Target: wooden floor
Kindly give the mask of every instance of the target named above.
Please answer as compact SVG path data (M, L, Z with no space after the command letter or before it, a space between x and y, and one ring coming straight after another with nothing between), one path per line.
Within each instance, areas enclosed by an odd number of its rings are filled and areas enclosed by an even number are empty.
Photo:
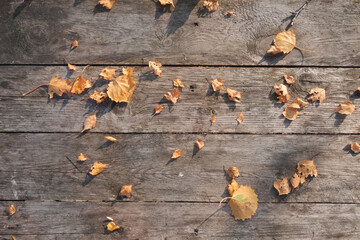
M201 0L177 0L174 11L163 13L159 3L149 0L118 0L110 12L96 6L96 0L33 0L29 7L20 0L1 0L0 6L0 207L16 204L19 210L10 218L0 217L0 239L48 239L255 239L360 239L360 156L349 153L347 143L360 140L360 98L353 93L360 85L360 0L313 0L296 19L293 28L297 37L297 46L305 50L294 50L286 56L269 56L265 54L274 36L290 22L290 12L298 9L306 0L222 0L218 11L208 15L199 10ZM123 66L134 66L137 87L129 105L106 103L97 105L86 99L93 90L70 99L62 98L48 99L46 88L40 89L23 98L21 94L59 74L63 78L75 79L86 65L85 77L92 80L94 90L103 90L107 84L97 77L103 67L110 66L119 69ZM228 206L218 207L219 201L227 195L228 178L223 170L236 165L240 171L239 183L251 185L259 196L259 208L251 220L235 221ZM283 73L295 76L296 84L290 87L291 96L304 98L312 87L326 88L327 99L322 105L310 104L302 110L294 122L287 121L281 116L284 106L277 104L272 92L273 83L282 82ZM292 175L298 160L314 159L319 175L287 196L279 197L272 185L274 180ZM226 86L244 93L241 103L232 104L223 93L216 95L209 90L209 79L223 78ZM180 78L185 85L181 100L173 107L162 101L162 95L172 89L173 78ZM349 99L358 109L346 118L333 113L336 105ZM92 180L87 179L87 173L94 160L112 164ZM163 76L157 79L146 65L150 59L163 62ZM81 134L84 118L97 113L97 127L85 134ZM132 198L120 200L116 197L122 185L135 183ZM112 233L105 232L106 216L112 217L122 228ZM194 148L194 141L200 137L205 141L205 147L198 152ZM170 155L179 147L184 153L181 158L171 162ZM88 159L83 165L75 162L80 152L88 154ZM159 116L152 116L154 107L161 104L166 108ZM67 71L66 61L79 66L73 75ZM109 145L103 138L109 134L120 141ZM76 38L80 44L73 52L68 49ZM241 111L245 121L238 125L235 119ZM209 120L215 110L216 122L212 127ZM235 16L224 17L226 11L235 11Z

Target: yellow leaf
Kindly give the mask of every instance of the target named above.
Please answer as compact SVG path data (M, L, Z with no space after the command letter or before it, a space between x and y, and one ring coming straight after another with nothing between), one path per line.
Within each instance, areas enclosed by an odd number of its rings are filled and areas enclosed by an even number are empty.
M155 75L159 76L160 77L162 76L162 72L160 68L163 65L158 61L149 61L149 68L153 69Z
M360 153L360 145L356 142L354 142L350 144L350 149L355 153Z
M103 79L111 81L112 80L113 80L115 76L115 71L117 70L109 67L105 67L107 68L102 69L101 73L98 75L101 76Z
M87 155L82 153L81 152L77 159L77 161L82 161L82 162L87 160Z
M174 79L173 80L174 87L179 87L184 88L185 87L181 80L178 78Z
M81 94L86 88L90 88L91 86L91 81L89 80L85 80L82 75L79 75L76 79L72 87L71 92L74 94Z
M16 237L12 235L11 234L12 240L16 240Z
M243 220L249 219L255 214L258 206L258 199L257 195L254 190L250 186L244 185L240 185L239 189L236 190L233 194L229 201L229 205L231 209L232 213L235 218L235 220L240 220L245 221Z
M196 146L199 150L203 148L204 147L204 143L202 139L200 138L196 140L195 144Z
M227 88L228 99L231 101L238 102L240 102L241 96L242 98L242 93L235 90L234 90Z
M275 93L278 95L278 99L277 103L286 103L290 99L290 95L287 88L284 84L281 84L275 83L273 88Z
M213 114L213 115L210 119L211 125L213 125L215 123L216 119L215 114L215 110Z
M274 181L273 185L276 190L277 190L279 195L286 195L290 193L291 189L289 185L288 180L287 178L283 178L282 180L278 180Z
M7 214L10 216L16 213L17 209L16 210L16 205L13 204L8 206L7 205L6 210Z
M98 3L99 4L100 4L104 7L109 10L112 9L112 8L114 5L116 1L117 0L99 0Z
M234 178L233 178L231 183L229 184L228 185L228 191L231 197L232 196L233 196L234 191L235 192L239 189L239 185L238 184L235 180Z
M71 94L72 85L71 80L67 79L68 80L62 80L61 77L56 76L50 80L48 88L48 94L50 99L52 99L55 93L56 94L61 97L64 93L65 94L69 97L71 97L72 93Z
M97 175L103 171L109 164L102 164L101 162L95 161L89 172L89 174L94 175L94 176Z
M275 55L276 54L281 53L281 50L275 46L273 45L271 45L269 49L268 48L267 53Z
M112 221L108 223L107 226L107 230L110 231L114 231L120 228L120 226L119 226L114 222Z
M309 177L310 176L314 176L316 177L318 175L316 167L313 160L301 160L303 161L299 161L297 167L298 173L301 179L302 179L301 183L305 182L305 178Z
M320 104L323 103L326 98L325 89L316 87L314 88L312 88L309 92L310 96L311 95L313 96L308 97L308 101L309 99L312 103L313 102L319 101Z
M110 99L116 102L125 102L129 103L134 92L136 87L136 84L132 76L133 74L133 69L131 68L127 68L122 70L124 75L117 77L114 81L110 82L107 89L107 93Z
M283 31L277 34L275 38L274 39L274 43L275 47L281 51L282 53L286 54L293 50L296 45L296 38L295 34L293 30L289 30L287 31Z
M160 106L156 106L155 109L155 114L160 114L164 108L165 107Z
M349 115L353 113L355 110L355 106L349 101L345 101L341 103L340 103L338 107L336 108L335 112L337 112L341 114Z
M176 104L177 101L179 101L177 100L181 98L181 92L177 89L175 88L171 91L173 92L169 92L164 95L165 99L172 102L174 104Z
M294 173L290 180L291 184L294 189L298 187L300 183L300 175L299 177L298 173Z
M284 74L284 78L287 84L294 84L295 82L295 78L292 76Z
M176 159L180 157L181 155L182 157L182 151L178 149L174 151L171 157L172 159Z
M222 88L223 84L223 80L220 78L216 78L218 79L211 80L211 84L213 89L214 92L215 90L215 92L220 90L224 88Z
M159 0L160 4L165 7L174 7L174 5L173 0Z
M98 92L95 90L93 94L90 96L90 100L91 99L97 102L97 103L101 103L102 102L108 97L107 93L103 92Z
M216 11L218 9L219 5L218 0L205 0L203 3L203 8L205 8L209 11Z
M84 123L84 127L82 131L80 132L83 132L91 129L95 127L96 125L96 116L95 114L90 116L89 116L85 118Z
M109 136L105 136L105 140L106 138L107 140L112 142L116 142L118 140L116 138Z
M240 122L244 121L244 117L242 112L240 113L239 113L236 119L238 122L238 123L242 123Z
M76 40L74 40L72 44L71 49L73 49L77 47L78 45L78 41Z
M68 69L71 71L76 71L77 67L75 65L69 64L68 65Z
M120 192L120 196L124 196L129 197L131 196L132 188L133 185L131 184L129 185L123 185Z
M237 167L233 166L234 167L230 167L227 171L227 175L228 173L229 178L233 179L240 176L239 171Z
M299 110L304 107L308 105L308 103L298 98L295 98L292 103L285 108L285 111L283 111L283 115L286 119L291 120L295 120L297 117L299 113Z

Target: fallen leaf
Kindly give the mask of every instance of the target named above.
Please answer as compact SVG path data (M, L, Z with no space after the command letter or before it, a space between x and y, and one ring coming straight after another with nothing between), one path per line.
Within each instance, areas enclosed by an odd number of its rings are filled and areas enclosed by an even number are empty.
M131 68L123 68L123 75L119 76L115 80L110 82L107 89L107 93L110 99L116 102L125 102L129 103L134 92L136 87L136 84L132 76L133 74L133 69Z
M214 92L215 90L215 92L220 90L224 88L222 88L224 82L223 81L221 78L216 78L218 79L211 80L211 84L213 89Z
M76 79L72 87L71 92L74 94L81 94L86 88L90 88L91 86L91 81L89 80L85 80L83 76L81 75L79 75Z
M304 183L306 178L310 176L314 176L316 177L318 173L317 174L317 170L313 160L301 160L303 161L299 161L297 167L298 174L300 178L300 183L302 184Z
M284 74L284 78L287 84L294 84L295 82L295 78L292 76Z
M81 132L81 133L85 131L89 130L95 127L96 125L96 116L95 114L90 116L89 116L85 118L84 123L84 127L82 131Z
M153 69L155 75L159 76L160 77L162 76L162 72L160 68L163 65L159 62L161 61L149 61L149 68Z
M277 103L287 103L290 98L290 94L288 92L287 86L283 84L281 84L275 83L273 88L274 92L278 95L277 99L278 99Z
M71 91L72 87L72 83L70 79L62 80L61 77L56 76L50 80L48 88L48 94L50 99L52 99L54 95L55 94L56 94L61 97L64 93L65 94L69 97L73 96L72 95Z
M309 92L310 96L311 95L313 96L308 97L308 101L309 99L312 103L313 102L319 101L320 104L323 103L326 98L325 89L320 88L316 87L314 88L312 88Z
M237 120L239 124L243 121L244 121L244 117L242 112L240 113L239 113L236 119Z
M118 141L117 140L117 139L113 137L109 136L107 136L103 137L109 141L114 142Z
M107 93L103 92L98 92L95 90L93 94L90 96L90 100L91 99L97 102L97 103L101 103L102 102L108 97Z
M354 142L350 144L350 149L355 153L360 153L360 145L356 142Z
M283 178L282 180L278 180L274 181L274 185L273 183L274 188L278 191L279 196L281 195L285 195L290 193L291 189L289 185L288 180L287 178Z
M74 40L71 46L71 50L77 47L78 45L78 41L76 40Z
M155 109L155 114L160 114L164 108L163 106L156 106Z
M106 218L111 221L114 221L113 218L112 218L108 216Z
M93 175L93 176L97 175L103 171L109 164L104 164L100 162L96 161L95 161L89 172L89 174Z
M132 188L133 185L131 184L129 185L123 185L120 192L120 196L130 197L131 196Z
M228 173L229 178L233 179L240 176L239 171L237 167L233 166L234 167L230 167L227 171L227 175Z
M230 16L234 15L234 12L232 11L227 11L226 15Z
M298 173L294 173L290 180L290 182L292 186L294 189L298 187L300 183L300 175L299 177Z
M245 185L240 185L240 187L234 192L233 192L232 196L229 201L229 205L233 215L235 218L235 220L240 220L245 221L243 220L249 219L255 214L258 206L258 197L254 190L249 186Z
M174 79L173 80L174 87L179 87L184 88L185 87L181 80L178 78Z
M173 1L174 0L159 0L159 2L162 6L167 7L175 7Z
M299 105L297 106L301 107L298 109L301 109L309 104L309 103L302 100L298 98L295 98L292 103L295 103Z
M218 9L219 5L218 0L205 0L203 3L203 8L205 8L209 11L216 11Z
M274 55L283 52L281 50L274 45L271 45L269 49L268 48L267 53L272 54Z
M268 53L276 54L280 52L286 54L293 50L296 45L296 38L295 34L293 30L286 30L288 31L283 31L277 34L273 41L274 43L275 48L270 47L270 48L268 51Z
M199 150L203 148L204 147L204 143L202 139L200 138L196 140L195 144L196 146Z
M231 101L238 102L240 102L241 96L242 98L242 93L235 90L234 90L227 88L228 99Z
M182 151L177 149L177 150L174 151L171 157L172 159L176 159L180 157L181 155L182 157Z
M308 105L308 103L298 98L295 98L292 103L285 108L285 112L284 110L283 113L282 113L285 118L292 121L296 119L299 113L299 110L304 107Z
M77 161L81 161L82 162L87 160L87 155L82 153L81 152L77 159Z
M119 227L115 222L112 221L108 223L107 226L107 230L110 231L114 231L118 229L120 229L120 225Z
M109 10L112 9L112 8L114 5L116 1L117 0L99 0L98 3L99 4L103 6L105 8Z
M171 91L173 92L169 92L164 95L165 99L172 102L174 104L176 104L177 101L179 101L177 100L181 98L181 92L177 89L175 88Z
M16 240L16 237L12 235L11 234L12 240Z
M101 76L103 79L108 80L110 81L114 79L115 75L116 69L110 68L111 67L107 67L103 69L102 69L100 74L98 75Z
M75 65L69 64L68 65L68 69L71 71L76 71L77 67Z
M355 106L349 101L345 101L341 103L340 103L338 107L336 108L335 112L337 112L341 114L349 115L353 113L355 110Z
M228 185L228 191L230 196L233 196L233 193L239 189L239 186L235 179L233 178L231 183L229 184Z
M213 125L215 123L216 119L215 114L213 114L213 115L210 119L211 125Z
M13 204L8 206L7 205L6 210L7 214L10 216L15 214L17 210L16 205Z

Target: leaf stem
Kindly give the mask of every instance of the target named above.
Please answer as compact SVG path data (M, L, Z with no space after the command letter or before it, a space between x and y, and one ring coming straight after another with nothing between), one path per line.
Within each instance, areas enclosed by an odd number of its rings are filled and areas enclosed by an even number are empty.
M298 15L300 15L300 14L306 7L311 1L312 0L306 0L306 1L298 10L293 13L293 16L290 23L289 24L287 28L287 30L292 26L293 26L295 20Z
M42 84L27 92L21 95L24 96L34 91L39 88L44 86L48 86L50 84L48 83L44 83L46 84Z
M226 197L224 198L220 201L219 206L221 206L222 202L227 199L231 199L233 197Z

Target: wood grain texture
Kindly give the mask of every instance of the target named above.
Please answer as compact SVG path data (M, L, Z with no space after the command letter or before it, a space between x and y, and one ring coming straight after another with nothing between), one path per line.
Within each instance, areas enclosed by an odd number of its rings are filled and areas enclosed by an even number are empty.
M131 102L128 106L121 104L114 104L109 101L98 105L87 97L95 90L106 90L108 82L96 78L103 67L90 67L85 71L84 76L92 80L94 87L86 93L80 96L75 96L70 99L48 99L46 88L38 90L21 99L21 94L40 84L47 82L58 73L64 78L68 75L65 67L16 67L2 66L0 70L0 77L1 95L0 106L2 118L0 122L0 132L80 132L83 127L84 118L88 115L96 113L98 118L97 125L91 132L182 132L247 133L251 132L262 133L359 133L360 127L358 123L360 113L357 109L353 114L346 117L334 113L335 109L341 101L350 100L358 107L360 103L360 95L354 95L354 91L360 86L360 79L359 70L355 68L215 68L189 67L163 67L163 78L156 78L149 72L150 68L139 67L135 68L135 79L137 86ZM311 88L320 87L326 89L327 100L321 105L311 104L303 109L296 120L291 122L283 118L282 113L285 105L277 104L275 96L272 91L274 83L283 83L282 77L284 73L292 75L296 78L296 84L289 87L292 98L299 97L304 99ZM228 100L225 88L219 94L213 93L208 80L220 77L223 78L227 87L243 92L241 103L234 104ZM163 100L164 94L174 88L171 79L181 78L186 87L183 91L180 101L174 106ZM166 108L159 116L152 116L156 105L162 105ZM244 122L238 125L235 117L242 111L245 118ZM210 127L210 119L214 110L216 114L216 123ZM70 77L75 80L81 69Z
M317 136L297 135L244 135L222 134L203 135L183 134L116 134L117 142L113 144L106 143L105 134L88 134L79 138L77 134L12 134L0 134L0 144L2 152L0 159L0 184L1 200L96 200L113 201L124 184L136 183L130 201L186 201L217 202L228 194L226 188L229 181L224 170L231 166L237 166L240 170L239 183L251 185L259 196L260 202L305 202L360 203L360 186L356 183L360 174L359 155L353 155L344 149L348 143L360 139L360 135L352 136L336 136L321 135ZM297 161L314 159L319 175L286 197L278 197L272 185L277 178L289 177L295 172ZM92 179L87 178L87 173L94 161L111 163L101 174ZM194 141L201 136L206 146L194 155ZM169 161L174 149L181 149L184 155L175 161ZM75 162L80 152L88 154L88 160L82 164Z
M210 239L296 239L340 239L359 239L360 235L358 224L360 211L359 204L259 204L257 212L252 219L244 222L234 220L228 206L218 207L218 204L179 203L119 203L111 206L111 203L95 202L17 202L19 211L10 219L0 218L0 224L1 234L13 234L21 240L29 235L39 235L40 239L44 239L49 235L54 237L48 239L55 239L56 234L67 233L70 239L78 239L79 235L86 233L81 239ZM106 216L110 216L122 227L118 232L109 233L105 232ZM4 208L9 202L1 202Z
M294 11L302 5L302 1L282 0L267 0L263 1L251 0L223 0L218 11L208 15L199 11L201 0L177 0L173 13L163 13L161 5L152 0L123 0L117 3L111 11L105 11L96 5L96 1L66 0L36 0L28 7L19 0L5 0L0 2L0 43L0 64L43 64L64 63L64 58L73 63L96 64L147 64L147 61L155 59L165 64L208 65L256 65L260 64L275 65L304 65L359 66L360 58L360 15L359 0L334 1L330 0L313 1L296 20L294 27L297 37L297 46L305 50L301 51L295 50L286 56L270 57L265 54L276 34L285 28L290 21L290 11ZM76 39L80 45L69 53L71 42ZM226 11L234 11L235 15L229 18L225 17Z

